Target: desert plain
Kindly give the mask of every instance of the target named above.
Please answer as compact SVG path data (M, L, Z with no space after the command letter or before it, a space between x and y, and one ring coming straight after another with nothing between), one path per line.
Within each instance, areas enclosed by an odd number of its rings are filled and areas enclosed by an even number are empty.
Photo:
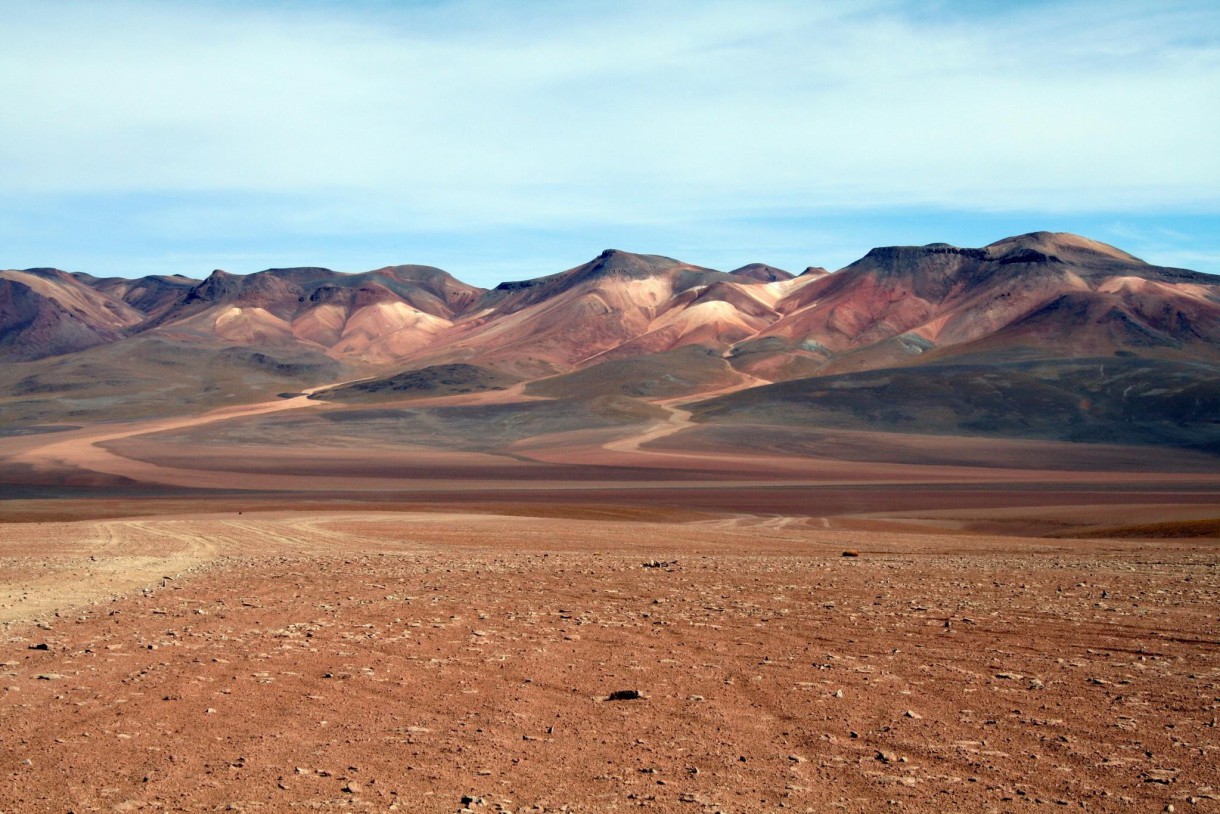
M187 417L143 419L3 438L5 489L0 528L0 811L839 811L1220 811L1219 478L1210 455L1155 457L1135 447L848 432L752 444L695 424L677 403L662 402L635 424L525 436L513 449L461 447L440 435L295 443L331 405L298 396ZM517 398L515 393L480 393L432 400L477 405Z

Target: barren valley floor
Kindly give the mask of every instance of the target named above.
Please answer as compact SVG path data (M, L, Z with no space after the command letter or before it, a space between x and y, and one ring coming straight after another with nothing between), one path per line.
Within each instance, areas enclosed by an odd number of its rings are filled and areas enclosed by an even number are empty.
M1052 443L843 433L796 451L757 435L749 452L730 431L692 426L675 410L632 428L573 429L487 450L446 438L368 437L370 423L322 438L307 433L311 403L287 400L190 418L134 421L2 439L0 462L0 811L750 811L1164 811L1220 811L1220 476L1207 456Z
M1062 807L1098 811L1220 810L1220 647L1215 626L1220 587L1215 540L1068 540L829 529L800 517L643 512L647 519L612 519L529 517L467 512L227 512L1 525L3 551L0 737L0 811L553 810L796 811L999 811ZM607 700L621 689L639 691L638 700Z

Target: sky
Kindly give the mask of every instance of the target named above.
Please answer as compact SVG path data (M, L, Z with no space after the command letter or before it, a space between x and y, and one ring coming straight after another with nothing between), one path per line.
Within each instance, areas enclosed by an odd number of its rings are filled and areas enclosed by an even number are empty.
M1110 243L1154 263L1220 273L1220 4L1212 0L997 0L987 3L926 0L613 0L418 0L129 2L0 0L0 269L51 266L103 276L188 275L306 265L358 272L400 262L436 265L478 286L554 273L584 263L606 248L665 255L722 270L760 261L798 272L807 266L842 267L879 245L947 243L973 247L1032 230L1070 231Z

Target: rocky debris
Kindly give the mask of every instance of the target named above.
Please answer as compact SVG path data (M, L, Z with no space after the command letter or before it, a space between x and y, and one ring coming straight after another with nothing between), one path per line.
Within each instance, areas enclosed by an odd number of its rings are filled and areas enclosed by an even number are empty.
M677 565L677 560L667 561L662 561L654 559L642 563L642 567L649 569L664 569L669 570Z
M152 598L135 591L64 615L50 635L18 622L0 648L0 739L20 780L0 787L0 810L120 810L125 800L154 800L164 810L455 810L463 789L472 811L652 810L872 810L870 804L923 814L946 810L996 811L1085 803L1090 811L1207 807L1220 782L1215 765L1218 655L1207 648L1220 584L1210 543L1057 542L849 533L871 556L837 568L847 533L802 526L743 528L514 518L511 522L345 514L267 518L250 511L216 520L142 519L130 532L146 551L165 540L150 533L161 522L177 533L196 522L225 556L212 569L186 575ZM641 546L663 544L684 566L659 580L640 573ZM649 703L605 703L609 687L640 694ZM1111 599L1097 608L1097 574L1104 574ZM54 634L49 653L27 647ZM81 537L81 524L63 524L62 534ZM37 544L59 524L39 524ZM123 552L122 521L110 525ZM6 545L21 526L5 524Z
M1175 783L1181 770L1174 768L1154 768L1146 771L1141 774L1142 781L1146 783L1154 783L1164 785L1169 785Z

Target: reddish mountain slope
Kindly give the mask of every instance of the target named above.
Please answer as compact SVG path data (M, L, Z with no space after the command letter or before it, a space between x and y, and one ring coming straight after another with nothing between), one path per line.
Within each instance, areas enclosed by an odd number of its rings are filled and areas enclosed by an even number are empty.
M1153 352L1215 359L1220 348L1220 279L1194 272L1152 266L1112 247L1072 235L1036 233L999 241L981 249L963 249L941 244L876 249L841 271L799 287L777 304L784 316L759 333L756 340L773 340L767 353L754 354L747 365L753 370L781 374L797 360L831 373L906 364L921 355L1005 350L1029 355L1067 356L1125 351L1146 355Z
M178 300L192 288L198 285L200 281L179 275L165 276L151 276L137 279L119 278L95 278L88 274L76 273L71 276L92 288L127 303L142 313L145 321L158 318L174 305Z
M760 283L663 257L608 250L590 262L557 275L521 282L504 283L486 294L454 328L425 353L428 360L473 361L531 376L545 375L595 363L618 355L662 352L693 343L723 348L756 332L776 316L765 299L760 301L745 292L766 287Z
M938 245L879 248L835 274L811 267L798 277L758 263L724 273L664 257L607 250L591 261L561 273L482 289L464 284L438 268L396 265L358 275L319 268L272 269L243 277L218 271L199 283L179 276L104 280L52 271L3 272L4 296L0 303L0 355L12 359L64 353L140 334L201 348L252 347L270 352L325 354L334 359L398 372L454 363L477 364L515 377L534 378L700 345L724 357L739 371L772 381L957 358L998 360L1125 354L1149 358L1220 359L1220 278L1150 265L1118 249L1077 236L1042 232L1009 238L978 249Z
M73 352L122 339L125 330L143 320L143 313L120 300L95 290L65 272L53 269L32 269L24 271L0 271L0 358L13 360L32 359Z
M393 266L361 274L344 274L321 268L273 269L242 277L218 271L186 292L143 327L156 335L183 341L258 346L302 346L326 351L337 357L375 363L391 362L410 354L452 325L452 318L470 306L483 291L460 282L440 269L423 266Z

